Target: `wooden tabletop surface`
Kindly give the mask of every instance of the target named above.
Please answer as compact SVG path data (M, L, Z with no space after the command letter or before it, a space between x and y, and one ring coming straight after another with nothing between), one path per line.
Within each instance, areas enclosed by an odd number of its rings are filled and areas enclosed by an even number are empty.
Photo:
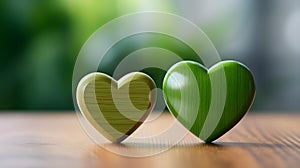
M202 143L192 135L188 135L179 145L173 147L169 150L153 156L137 158L121 156L104 149L93 142L85 133L81 127L77 117L75 113L10 113L0 112L0 168L13 168L17 167L28 168L60 167L64 168L68 167L77 168L85 167L90 168L95 167L99 168L136 167L150 168L151 167L176 168L189 167L248 167L252 168L259 167L300 167L300 115L296 114L276 113L277 114L255 113L248 113L243 120L229 132L219 139L213 144L206 144ZM128 150L141 147L111 144L111 146L124 150ZM165 113L159 122L165 123L173 117ZM145 129L154 131L158 128L159 123L153 123Z

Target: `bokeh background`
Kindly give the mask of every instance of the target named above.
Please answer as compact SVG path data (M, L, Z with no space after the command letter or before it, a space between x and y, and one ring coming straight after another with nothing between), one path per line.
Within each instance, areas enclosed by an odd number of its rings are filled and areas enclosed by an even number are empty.
M251 111L262 112L300 112L300 0L251 0L225 0L221 1L215 0L163 0L87 0L83 1L79 0L1 0L0 5L0 75L1 79L0 86L0 111L70 111L74 109L72 97L72 70L81 47L91 34L102 25L115 18L122 15L140 11L160 11L173 13L187 18L199 26L208 36L214 44L223 59L235 59L247 65L254 73L257 86L257 96Z

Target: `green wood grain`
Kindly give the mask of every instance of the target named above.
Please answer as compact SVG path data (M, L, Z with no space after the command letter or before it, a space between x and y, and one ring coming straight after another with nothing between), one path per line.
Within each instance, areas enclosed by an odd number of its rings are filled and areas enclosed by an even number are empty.
M134 132L142 123L146 118L152 109L156 101L156 93L154 89L156 88L154 81L150 77L143 73L137 72L126 75L117 82L108 75L101 73L92 73L83 78L78 87L78 91L77 98L81 111L88 121L103 135L112 142L120 142Z
M228 131L237 124L249 109L253 101L255 94L255 86L253 76L247 67L240 63L235 61L223 61L217 64L208 70L199 63L191 61L183 61L172 66L165 76L163 84L163 90L166 103L172 114L187 128L194 134L205 142L211 142L218 138Z

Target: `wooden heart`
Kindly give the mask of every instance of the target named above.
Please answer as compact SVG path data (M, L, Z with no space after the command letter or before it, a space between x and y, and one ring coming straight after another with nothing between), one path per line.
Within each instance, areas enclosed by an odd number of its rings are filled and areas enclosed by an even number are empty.
M242 64L235 61L223 61L215 65L208 70L199 63L191 61L182 61L172 66L168 71L164 79L163 86L164 97L167 105L172 114L188 129L195 135L206 142L211 142L218 138L228 131L237 124L249 109L253 101L255 94L255 86L253 77L248 68Z
M138 72L134 72L126 75L118 81L103 73L96 72L86 75L79 83L77 89L77 102L80 110L83 115L95 129L110 141L118 143L122 141L131 134L141 125L153 108L156 102L156 86L153 80L146 74Z

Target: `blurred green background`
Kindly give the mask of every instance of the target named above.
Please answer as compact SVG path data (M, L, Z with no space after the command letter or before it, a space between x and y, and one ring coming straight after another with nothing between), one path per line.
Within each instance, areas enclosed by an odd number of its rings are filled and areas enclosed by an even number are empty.
M299 76L300 68L300 0L273 1L269 0L262 1L256 0L251 1L243 0L226 0L222 1L212 0L190 0L186 1L178 0L91 0L82 1L78 0L1 0L0 5L0 33L1 37L0 54L0 73L1 77L0 88L0 111L24 111L43 111L47 110L70 111L74 109L72 97L72 73L76 58L82 46L91 34L102 25L115 18L122 15L140 11L160 11L173 13L187 18L199 26L208 36L214 44L223 59L234 59L246 64L254 73L257 86L257 96L252 109L254 111L279 111L300 112L300 80Z

